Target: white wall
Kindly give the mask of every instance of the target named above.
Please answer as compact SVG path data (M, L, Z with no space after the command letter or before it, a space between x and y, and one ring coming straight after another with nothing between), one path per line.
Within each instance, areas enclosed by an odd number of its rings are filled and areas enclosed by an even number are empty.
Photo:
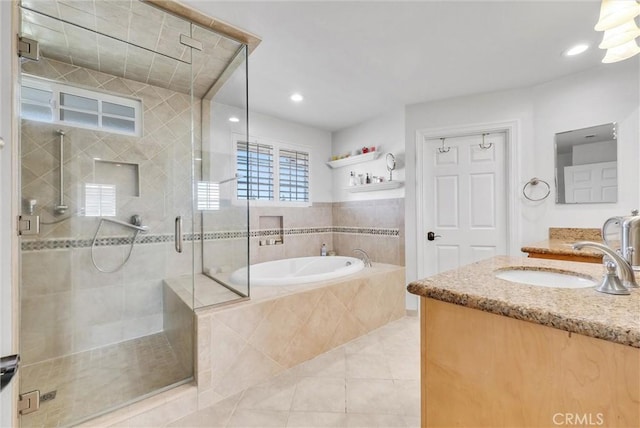
M255 112L249 112L249 129L250 137L263 138L282 142L293 145L307 147L310 151L310 202L332 202L332 178L330 170L324 163L331 157L331 136L330 132L292 122ZM229 155L233 154L232 136L234 133L244 135L245 131L244 112L238 108L214 102L211 109L211 120L213 124L213 137L216 150L221 150L221 145L228 141ZM232 123L228 121L228 117L233 115L240 118L240 122ZM232 176L235 171L229 171L225 176ZM236 166L232 161L230 165Z
M373 176L383 176L388 180L388 174L385 157L387 153L393 153L396 157L397 168L393 173L393 180L405 181L405 161L404 122L405 118L404 109L396 109L373 119L333 133L332 138L332 155L350 153L365 146L369 147L374 146L383 154L376 160L338 168L332 170L333 182L333 195L334 201L366 200L396 198L404 197L405 193L404 186L390 190L356 193L349 192L344 188L348 187L350 171L354 171L356 175L360 173L369 173Z
M604 162L617 161L617 145L615 140L610 141L582 144L573 146L572 155L572 166Z
M639 205L638 186L640 175L638 167L639 149L639 83L639 61L632 60L615 64L602 65L587 71L532 87L461 97L406 106L406 159L415 159L416 134L418 130L424 130L498 122L517 121L518 129L515 136L518 142L517 187L515 196L521 212L517 234L522 245L546 239L549 227L600 227L606 218L627 213ZM521 187L534 176L544 179L554 186L554 133L618 121L618 151L620 184L619 202L614 204L555 205L555 189L549 198L542 202L533 203L521 197ZM416 247L421 240L416 239L415 196L415 162L408 161L406 173L406 227L407 281L415 279L417 274Z

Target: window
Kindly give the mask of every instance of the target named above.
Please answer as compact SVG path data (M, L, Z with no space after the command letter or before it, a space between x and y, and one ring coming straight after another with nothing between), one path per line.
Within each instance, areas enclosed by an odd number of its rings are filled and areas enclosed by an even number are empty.
M266 144L259 142L238 141L236 148L237 172L238 178L237 199L246 200L295 202L309 203L309 153L276 144Z
M112 184L103 184L85 183L85 216L116 216L116 186Z
M142 131L141 121L142 101L138 100L80 88L66 84L23 75L21 91L21 117L36 121L55 123L89 129L100 130L129 135L140 136Z
M297 151L296 150L280 149L279 152L279 201L286 201L309 202L309 153Z

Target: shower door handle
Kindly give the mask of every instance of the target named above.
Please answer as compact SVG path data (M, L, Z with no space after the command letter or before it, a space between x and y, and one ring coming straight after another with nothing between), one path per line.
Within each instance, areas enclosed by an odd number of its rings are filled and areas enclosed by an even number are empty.
M0 390L4 389L9 383L17 371L19 366L20 360L19 354L11 355L0 358Z
M175 244L175 248L176 252L181 253L182 253L182 218L181 216L177 216L175 220L175 238L174 236Z

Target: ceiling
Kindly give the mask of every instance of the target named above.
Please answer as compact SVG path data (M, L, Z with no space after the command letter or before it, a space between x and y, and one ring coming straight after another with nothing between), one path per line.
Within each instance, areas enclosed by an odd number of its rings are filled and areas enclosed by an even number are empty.
M598 18L600 2L596 0L550 1L373 1L282 1L238 1L182 0L184 4L260 36L263 42L251 55L249 63L249 101L252 110L331 131L342 129L408 104L532 85L598 66L604 53L597 48L601 34L592 30ZM565 58L561 52L579 42L590 43L591 49L577 57ZM302 103L294 104L288 98L294 92L301 92L305 98Z

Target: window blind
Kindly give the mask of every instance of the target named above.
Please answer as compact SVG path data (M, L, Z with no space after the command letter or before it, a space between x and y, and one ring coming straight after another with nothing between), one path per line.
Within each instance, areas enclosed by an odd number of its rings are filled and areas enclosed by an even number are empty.
M239 141L237 144L237 171L238 175L237 194L237 199L264 200L274 200L274 165L273 146L270 145Z
M85 216L116 216L116 186L112 184L103 184L85 183Z
M197 184L197 209L200 210L212 211L220 209L220 184L216 182L199 181Z
M286 149L279 149L279 199L282 201L309 202L309 153Z

